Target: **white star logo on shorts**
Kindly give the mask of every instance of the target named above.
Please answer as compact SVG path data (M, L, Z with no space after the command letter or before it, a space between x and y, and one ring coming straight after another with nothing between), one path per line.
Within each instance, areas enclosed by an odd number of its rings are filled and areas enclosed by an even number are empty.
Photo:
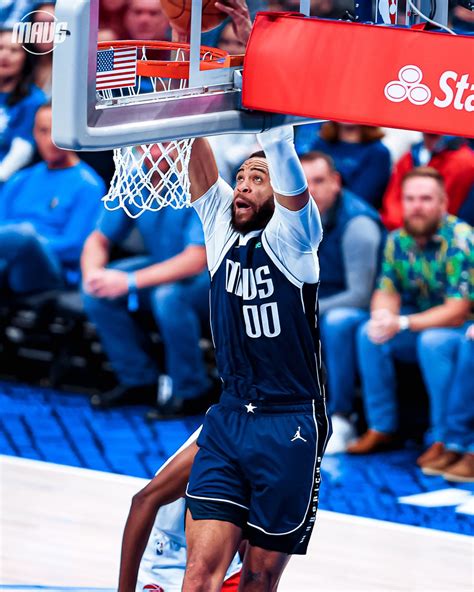
M248 403L250 404L244 405L248 413L254 413L254 411L257 407L252 404L252 403Z

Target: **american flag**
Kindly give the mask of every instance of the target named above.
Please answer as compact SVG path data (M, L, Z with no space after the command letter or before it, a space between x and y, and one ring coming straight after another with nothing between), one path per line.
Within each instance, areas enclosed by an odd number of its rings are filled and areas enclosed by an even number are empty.
M137 58L137 49L132 47L123 47L119 48L97 51L97 75L96 90L115 89L135 86L136 82Z

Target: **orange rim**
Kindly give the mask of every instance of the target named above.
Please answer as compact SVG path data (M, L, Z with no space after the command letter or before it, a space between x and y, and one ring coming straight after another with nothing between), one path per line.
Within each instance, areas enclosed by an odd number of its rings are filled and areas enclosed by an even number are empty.
M159 60L137 59L137 76L147 77L177 79L185 80L189 79L189 60L181 60L177 61L169 60ZM232 56L225 51L217 48L201 46L200 51L200 55L201 59L200 66L202 70L208 70L231 67L242 66L243 64L244 54ZM160 50L176 51L180 49L189 51L190 45L186 43L171 42L165 41L149 41L122 40L110 42L99 42L98 47L99 50L105 50L120 47L136 47L140 49L146 48Z

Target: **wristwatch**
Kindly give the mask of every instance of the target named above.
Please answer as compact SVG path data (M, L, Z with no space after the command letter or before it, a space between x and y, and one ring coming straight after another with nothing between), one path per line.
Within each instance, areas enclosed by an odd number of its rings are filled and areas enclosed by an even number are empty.
M401 315L400 317L399 315L399 327L400 331L404 331L409 329L410 327L410 323L409 316L405 315Z

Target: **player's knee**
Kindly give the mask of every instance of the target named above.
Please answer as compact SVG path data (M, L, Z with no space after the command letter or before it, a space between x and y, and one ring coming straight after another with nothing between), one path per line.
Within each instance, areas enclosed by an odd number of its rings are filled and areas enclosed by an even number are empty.
M244 592L272 592L277 589L278 583L284 568L287 562L287 556L283 554L265 551L254 547L250 551L246 557L244 570L242 576L242 582L241 587Z
M183 591L188 592L207 592L211 589L215 588L215 583L220 574L216 566L211 563L200 558L193 559L192 557L189 557L186 567L185 585L183 587Z
M247 568L243 574L239 591L246 592L272 592L277 589L278 584L281 574L281 569L277 569L267 566L257 565L253 568Z

